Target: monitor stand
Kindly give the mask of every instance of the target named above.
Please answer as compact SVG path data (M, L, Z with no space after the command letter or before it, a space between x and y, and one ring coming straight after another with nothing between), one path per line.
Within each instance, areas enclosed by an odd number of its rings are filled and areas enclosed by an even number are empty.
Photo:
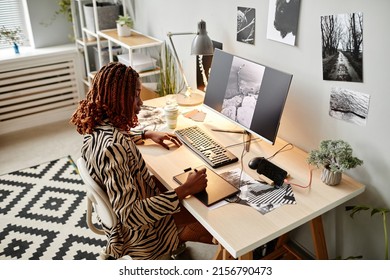
M212 129L212 131L222 132L231 133L245 134L245 149L248 153L250 149L250 144L252 140L252 135L249 131L245 130L230 130L216 129Z

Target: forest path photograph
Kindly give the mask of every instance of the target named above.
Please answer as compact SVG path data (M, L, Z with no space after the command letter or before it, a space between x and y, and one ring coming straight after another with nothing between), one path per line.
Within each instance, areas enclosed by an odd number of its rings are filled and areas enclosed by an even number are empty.
M359 74L358 74L342 51L338 51L337 55L337 59L335 59L335 63L331 66L329 68L331 69L328 75L329 80L346 81L359 81L360 79Z
M323 70L323 80L329 80L363 82L363 17L362 13L351 13L349 14L331 15L321 17L322 52Z

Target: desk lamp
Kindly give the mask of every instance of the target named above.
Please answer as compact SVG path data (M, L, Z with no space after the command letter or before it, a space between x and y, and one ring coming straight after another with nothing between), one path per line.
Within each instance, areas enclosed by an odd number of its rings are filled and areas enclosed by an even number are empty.
M214 50L212 41L207 34L205 21L201 20L198 24L198 33L190 32L173 33L169 32L167 35L171 43L174 55L179 67L182 76L186 87L186 91L184 93L180 93L177 97L177 102L179 105L188 106L197 105L202 103L204 97L200 94L193 91L189 85L186 77L184 73L183 67L178 57L172 38L172 36L179 35L188 35L197 34L193 40L191 50L191 55L212 55Z

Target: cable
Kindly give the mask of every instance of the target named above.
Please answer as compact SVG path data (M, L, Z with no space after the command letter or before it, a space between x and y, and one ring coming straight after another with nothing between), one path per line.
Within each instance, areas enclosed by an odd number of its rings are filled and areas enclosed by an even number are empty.
M309 170L309 181L308 185L305 186L297 184L291 182L286 179L285 178L284 183L288 184L302 188L309 188L311 187L312 179L312 168L311 170L308 164ZM272 159L274 157L278 154L283 151L287 151L293 149L294 147L295 146L291 143L288 143L286 144L272 155L269 157L265 159L269 160ZM285 150L284 149L289 146L290 146L290 148Z
M243 159L246 153L246 149L245 145L247 141L245 139L245 134L243 134L243 147L240 158L240 164L241 168L238 185L238 189L241 190L241 185L243 172L244 168L243 163ZM239 195L240 194L238 194L233 197L227 198L224 200L230 203L236 203L240 201L241 199Z
M287 146L291 146L290 149L286 150L284 151L286 151L290 150L294 148L294 145L290 143L288 143L285 145L277 151L272 155L270 157L266 158L267 160L271 159L276 156L276 155L284 150Z
M247 141L245 139L245 133L244 135L244 139L243 143L241 142L225 146L225 148L228 148L244 144L244 148L248 142L259 142L263 140L259 138L253 138ZM235 133L237 132L232 132Z
M309 181L308 185L305 186L297 184L291 182L286 179L283 181L287 184L288 184L302 188L309 188L311 187L312 179L312 173L313 169L312 168L311 170L309 165L307 165L309 170Z

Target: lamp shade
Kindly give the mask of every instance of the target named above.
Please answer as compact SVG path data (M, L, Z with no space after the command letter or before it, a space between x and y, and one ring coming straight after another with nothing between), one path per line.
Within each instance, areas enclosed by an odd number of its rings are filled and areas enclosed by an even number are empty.
M207 34L206 27L206 22L202 20L198 23L198 31L192 43L191 52L192 55L212 55L214 50L213 44L210 38Z

